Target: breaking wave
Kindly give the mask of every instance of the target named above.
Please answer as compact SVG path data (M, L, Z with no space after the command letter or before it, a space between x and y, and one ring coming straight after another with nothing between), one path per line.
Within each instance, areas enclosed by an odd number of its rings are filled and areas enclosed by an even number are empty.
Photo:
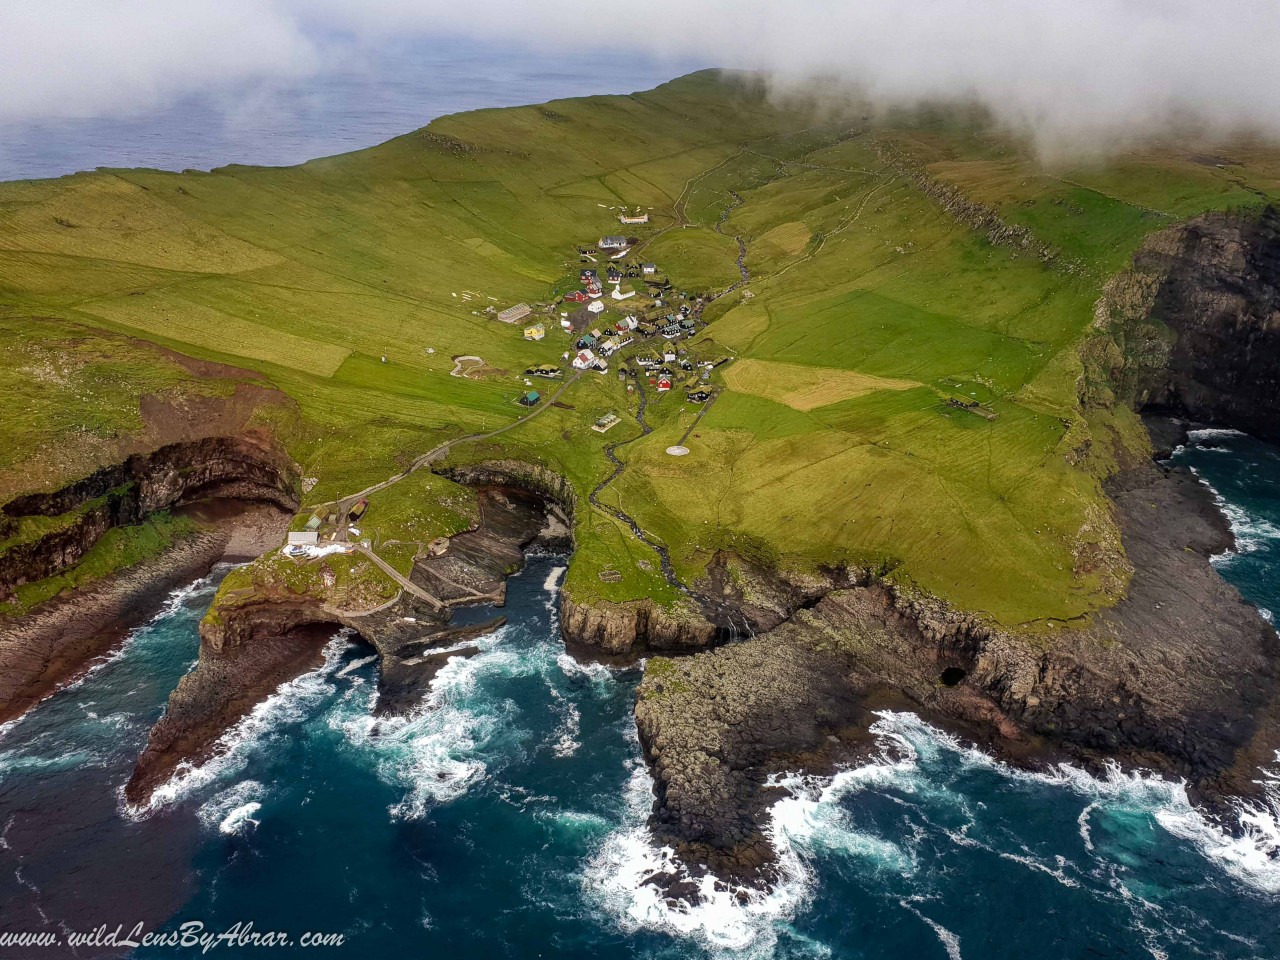
M1190 469L1213 496L1215 503L1227 519L1235 540L1234 550L1229 550L1219 557L1229 557L1232 553L1241 554L1252 553L1274 541L1280 540L1280 528L1263 518L1251 514L1222 495L1220 491L1206 479L1200 470L1191 465Z
M223 835L243 834L261 822L253 817L261 810L266 787L256 780L245 780L217 794L201 806L197 817L206 828L216 829Z
M158 787L145 805L133 806L124 801L121 787L122 813L132 818L141 819L187 798L212 783L243 771L255 751L266 748L276 738L283 736L282 728L297 724L313 713L335 690L332 680L351 644L350 631L342 629L325 646L323 664L318 668L283 684L218 739L208 760L195 764L183 762L166 782Z
M426 700L414 714L404 717L377 718L371 714L377 691L370 691L368 699L353 715L336 713L329 724L342 732L349 744L373 757L378 775L383 781L406 788L405 797L389 810L394 817L414 819L423 817L432 805L456 800L485 778L488 766L481 754L491 739L503 729L511 707L477 695L478 681L484 674L512 668L517 654L501 649L506 627L489 636L465 645L480 648L480 653L470 656L452 656L432 680Z
M878 888L906 891L893 902L934 933L950 958L960 957L960 937L928 912L928 904L941 896L934 889L936 863L922 863L920 849L925 832L944 845L980 849L1084 894L1130 904L1138 928L1160 910L1135 891L1113 858L1117 854L1093 836L1094 819L1102 814L1149 824L1189 846L1231 878L1266 896L1280 891L1280 781L1269 782L1266 802L1238 806L1238 831L1223 830L1190 804L1184 784L1111 766L1098 778L1065 763L1042 773L1017 770L908 713L883 711L871 728L877 743L876 754L864 763L825 777L788 774L774 776L768 783L787 792L771 809L765 831L777 857L778 881L770 891L736 887L707 874L692 874L670 847L658 846L647 824L654 782L638 761L631 775L623 821L603 842L584 870L583 885L596 904L625 931L650 930L688 939L717 955L773 957L782 939L806 952L830 955L830 949L798 936L789 923L813 903L821 872L842 863L864 878L879 876ZM996 840L984 834L980 808L969 797L974 772L992 776L1000 790L1017 783L1032 791L1048 789L1062 801L1065 791L1083 801L1077 820L1084 855L1051 853L1008 835ZM850 801L862 795L873 802L891 800L920 821L910 830L887 831L860 822ZM688 878L697 889L697 897L670 897L658 883L671 877Z

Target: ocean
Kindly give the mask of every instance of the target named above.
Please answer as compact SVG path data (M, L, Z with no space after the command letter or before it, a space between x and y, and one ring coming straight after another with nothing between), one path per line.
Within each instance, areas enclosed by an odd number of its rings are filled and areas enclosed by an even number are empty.
M0 123L0 180L53 177L103 166L206 170L229 164L288 165L371 146L424 126L435 117L467 110L518 105L559 98L640 91L710 64L681 59L661 59L639 51L584 45L567 36L562 46L513 50L507 45L462 37L383 43L374 51L351 50L323 73L272 86L211 93L125 117L80 117Z
M672 856L652 842L645 823L653 794L630 714L639 672L577 662L559 641L556 599L566 560L537 556L510 584L507 625L481 640L477 656L453 658L439 674L420 712L410 719L373 720L376 665L369 649L344 632L329 641L323 666L280 689L226 736L222 758L175 776L150 810L127 810L120 792L168 693L197 657L197 624L224 570L174 593L159 614L88 675L0 732L0 932L52 930L62 937L103 924L169 933L268 932L341 936L327 955L354 957L938 958L942 960L1042 957L1273 958L1280 956L1280 807L1242 809L1243 836L1229 836L1198 815L1178 783L1116 770L1098 778L1068 766L1041 774L1013 770L907 713L884 712L874 727L884 754L832 777L779 776L789 793L773 807L771 832L787 877L772 893L741 896L709 884L698 908L672 908L642 882ZM1201 431L1177 456L1216 488L1237 532L1241 549L1216 560L1223 574L1265 610L1280 606L1280 451L1237 433ZM193 956L197 948L168 945L129 950L140 958ZM218 955L249 958L262 950L217 940ZM66 955L53 951L6 951L0 957ZM89 947L78 956L112 955Z
M197 626L225 569L180 590L84 678L0 730L0 957L196 956L261 957L264 951L217 934L317 935L329 943L310 952L359 960L391 957L900 958L1259 958L1280 958L1280 803L1241 810L1242 835L1228 836L1197 814L1179 784L1118 769L1098 778L1068 766L1036 775L1011 769L906 713L884 712L874 726L883 754L831 778L779 774L788 794L773 807L771 831L786 880L766 895L707 886L697 908L671 907L643 882L672 856L654 844L645 824L653 794L630 714L639 672L577 662L560 643L555 603L566 560L539 556L510 585L506 625L440 671L421 710L409 720L373 720L376 661L358 639L339 632L329 642L322 667L284 686L227 735L220 759L177 775L146 811L126 808L122 788L170 692L198 656ZM648 87L696 67L579 48L520 53L461 42L387 50L378 61L240 100L192 100L129 122L86 119L7 126L0 133L0 178L55 176L100 165L208 168L230 162L281 164L370 145L457 110ZM1237 533L1238 549L1215 560L1223 575L1265 612L1280 608L1280 451L1231 431L1199 431L1177 457L1213 486ZM54 937L55 946L16 945L2 938L23 933ZM158 933L171 942L137 947L103 946ZM92 943L70 950L69 939L103 926Z

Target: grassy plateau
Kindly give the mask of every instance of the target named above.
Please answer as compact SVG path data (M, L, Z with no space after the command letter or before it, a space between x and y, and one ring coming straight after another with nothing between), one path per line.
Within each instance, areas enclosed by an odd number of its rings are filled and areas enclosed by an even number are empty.
M707 383L718 395L699 422L680 381L670 393L648 395L644 437L618 367L668 341L639 342L571 383L555 405L498 437L454 446L450 463L517 457L563 474L578 492L577 547L566 586L578 599L677 601L650 548L613 516L587 505L587 494L614 472L603 448L614 443L627 468L598 495L667 547L679 576L692 581L721 548L795 570L838 561L878 565L906 583L1011 627L1074 619L1114 602L1125 588L1125 560L1101 481L1119 450L1141 456L1145 434L1129 409L1083 410L1077 383L1099 293L1148 234L1210 209L1253 206L1280 195L1280 154L1242 142L1212 163L1191 147L1161 145L1083 169L1048 171L1017 144L987 130L931 116L870 120L772 104L748 79L704 71L641 93L453 115L374 148L286 168L229 166L206 173L108 169L53 180L0 183L0 319L11 347L0 357L0 380L13 401L0 423L0 499L65 483L110 460L125 439L143 435L145 399L226 395L239 380L205 378L173 354L230 365L281 389L297 407L261 411L313 483L300 514L384 480L442 442L515 423L528 366L567 363L557 295L576 288L580 266L607 267L580 261L578 250L613 232L641 239L630 259L655 262L678 291L709 297L696 336L679 343L690 359L724 359ZM474 522L474 500L464 488L424 471L373 496L361 534L391 565L405 571L424 543ZM1054 256L993 243L938 199L944 191L1028 232ZM545 306L546 339L532 342L485 311L523 302ZM453 377L457 355L483 358L478 374ZM645 226L619 225L622 207L649 212ZM605 296L607 322L636 309ZM612 411L622 422L603 435L590 425ZM683 438L691 454L672 458L664 450ZM560 384L533 381L545 398Z

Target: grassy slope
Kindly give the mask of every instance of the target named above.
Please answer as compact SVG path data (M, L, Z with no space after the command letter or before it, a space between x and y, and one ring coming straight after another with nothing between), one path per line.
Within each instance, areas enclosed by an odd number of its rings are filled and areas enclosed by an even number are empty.
M1078 616L1115 595L1115 567L1082 560L1114 551L1115 533L1093 472L1068 466L1064 456L1088 431L1075 401L1076 345L1088 327L1099 288L1147 232L1201 210L1250 202L1275 189L1276 157L1254 148L1223 169L1170 150L1128 158L1113 169L1047 176L1005 143L925 123L844 137L701 73L632 97L600 97L451 116L377 148L288 168L227 167L209 174L115 171L0 186L0 318L53 356L66 330L32 318L61 317L260 371L298 400L302 419L286 426L291 451L317 483L308 500L320 503L385 478L440 440L512 422L524 366L557 359L567 345L557 332L538 345L473 312L566 290L578 268L574 246L619 229L612 209L622 204L651 208L645 251L685 289L720 289L737 280L735 233L747 238L751 299L736 292L713 305L704 349L775 362L768 385L725 391L689 442L694 454L677 461L662 451L685 431L694 411L673 393L650 406L654 434L621 449L632 468L604 493L670 546L679 570L693 577L718 546L801 567L842 558L885 563L928 590L1009 623ZM557 408L492 442L457 449L455 460L518 455L568 475L582 496L611 471L600 448L639 432L627 421L604 437L588 429L596 415L633 406L613 376L577 382ZM647 548L611 517L583 508L569 588L582 597L674 599ZM1083 265L1076 274L1055 270L992 245L950 217L881 158L884 144L1026 228ZM425 541L467 519L466 496L441 480L384 492L367 521L374 540ZM5 443L7 466L42 462L77 425L83 390L42 391ZM130 395L162 389L175 372L150 354L107 358L121 371L105 394L102 431L132 430ZM834 403L787 405L775 399L815 385L796 365L845 371L847 382L893 381L890 389L833 391ZM477 354L508 375L475 382L448 376L454 354ZM948 396L980 400L998 414L994 421L946 405ZM74 471L66 464L24 474L28 487ZM455 501L416 515L408 494ZM0 363L0 377L18 386L23 374ZM1121 411L1114 429L1139 443ZM408 548L395 545L386 556L403 566ZM600 581L604 569L621 572L621 582Z

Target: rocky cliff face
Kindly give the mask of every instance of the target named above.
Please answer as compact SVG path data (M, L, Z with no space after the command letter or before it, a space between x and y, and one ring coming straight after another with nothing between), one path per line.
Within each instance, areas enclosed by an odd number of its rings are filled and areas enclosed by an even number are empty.
M636 719L657 786L654 826L660 841L672 844L687 861L735 878L767 878L773 850L762 832L766 809L779 794L767 785L768 774L783 769L826 770L863 750L872 710L886 705L909 709L960 730L1010 760L1063 756L1085 764L1112 758L1186 778L1203 797L1254 792L1255 763L1280 743L1280 726L1272 715L1280 695L1280 647L1274 630L1214 572L1207 559L1231 539L1205 488L1186 472L1166 472L1154 467L1127 477L1113 491L1135 573L1128 598L1088 626L1041 639L1005 634L928 598L908 595L875 578L833 590L768 633L685 659L652 662L637 696Z
M158 786L167 781L183 763L198 763L216 749L219 737L279 685L316 666L335 628L349 628L375 651L381 659L377 712L380 716L419 708L432 678L450 655L468 655L464 649L441 655L440 650L502 625L502 618L464 628L449 625L451 607L504 601L506 577L522 568L525 548L536 542L555 542L565 528L562 519L549 518L550 505L539 495L511 486L484 486L478 491L480 522L476 528L451 537L446 547L416 561L409 580L428 596L403 591L395 601L367 610L338 610L319 597L299 597L283 585L261 585L247 597L222 595L201 624L200 659L171 695L165 715L156 724L126 788L126 800L137 807L147 804ZM507 479L508 475L492 470L484 477Z
M560 604L561 629L568 647L589 656L601 654L613 657L633 658L649 652L691 651L704 648L713 643L718 634L717 627L694 610L685 607L669 609L648 599L619 603L604 601L577 603L562 590Z
M1212 213L1152 236L1134 258L1133 268L1111 281L1100 307L1100 321L1116 343L1094 378L1114 386L1122 400L1143 408L1159 408L1203 422L1232 426L1273 442L1280 441L1280 210L1269 208L1259 213Z
M14 588L55 574L79 562L105 532L113 527L136 523L153 512L212 497L268 502L291 512L297 508L297 474L293 464L274 439L265 434L252 432L240 436L207 438L171 444L147 454L137 454L56 491L18 497L2 507L3 516L14 525L22 517L68 517L68 522L43 536L17 544L0 554L0 600L12 595Z

